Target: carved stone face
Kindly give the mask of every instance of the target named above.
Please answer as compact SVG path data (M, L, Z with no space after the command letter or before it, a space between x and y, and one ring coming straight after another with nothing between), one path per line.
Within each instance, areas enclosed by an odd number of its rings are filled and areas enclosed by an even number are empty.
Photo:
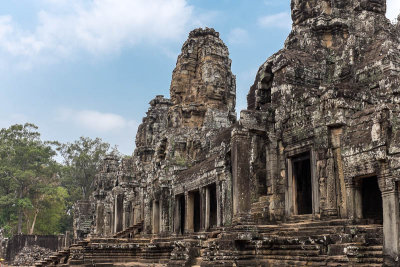
M348 0L333 0L332 3L333 3L333 7L340 9L346 8L346 7L350 5L350 1Z
M362 10L365 10L374 12L382 14L385 14L386 12L386 0L361 0L360 6Z
M319 14L316 14L315 9L317 6L317 0L292 0L291 3L291 12L292 18L294 25L300 24L302 22L310 18L316 17Z

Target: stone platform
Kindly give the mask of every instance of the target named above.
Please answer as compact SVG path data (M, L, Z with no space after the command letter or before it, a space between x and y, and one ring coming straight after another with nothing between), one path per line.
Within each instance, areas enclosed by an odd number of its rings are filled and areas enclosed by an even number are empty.
M38 262L35 266L169 266L173 267L184 266L379 266L383 266L382 242L383 230L382 225L371 225L359 223L353 224L346 220L306 220L300 216L301 221L295 221L273 225L259 225L255 224L237 225L233 227L217 229L213 231L182 236L166 237L161 237L146 235L131 239L125 238L92 238L78 243L44 261Z

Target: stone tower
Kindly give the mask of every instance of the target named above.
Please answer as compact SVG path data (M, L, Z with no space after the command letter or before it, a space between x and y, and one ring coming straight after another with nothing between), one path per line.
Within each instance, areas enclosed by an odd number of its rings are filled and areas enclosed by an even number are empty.
M193 29L184 45L172 75L170 91L171 99L159 96L152 100L147 115L138 129L136 140L136 148L132 159L133 165L132 170L129 174L130 179L121 179L124 173L121 166L119 170L112 173L120 183L104 194L102 187L98 186L99 193L94 194L99 200L97 209L106 211L107 215L97 219L96 233L106 236L116 233L118 229L128 227L131 223L143 222L143 228L148 233L173 233L177 227L183 231L192 231L198 227L206 227L205 218L187 225L174 223L174 217L185 216L177 211L175 207L191 201L192 192L196 192L202 199L206 193L198 189L212 183L220 198L221 209L230 209L232 200L227 191L231 180L229 169L228 153L229 147L219 150L216 142L224 141L229 145L230 128L236 121L235 105L236 91L235 77L232 73L228 49L214 29ZM183 181L191 176L187 174L196 175L201 171L197 165L211 158L208 164L210 168L209 172L215 172L215 165L220 164L219 177L225 177L224 187L216 186L216 177L210 180L198 175L197 182L192 181L190 187ZM217 217L215 213L215 224L224 225L231 220L231 214ZM189 212L194 212L194 206L187 208Z
M231 71L231 61L229 58L228 48L219 37L219 33L212 29L207 28L193 30L189 35L189 37L182 47L182 51L178 58L175 70L173 72L170 90L171 99L173 106L170 110L170 116L169 120L170 126L177 127L177 126L202 127L205 122L219 121L229 119L229 121L224 122L224 127L235 121L235 110L236 90L235 77Z

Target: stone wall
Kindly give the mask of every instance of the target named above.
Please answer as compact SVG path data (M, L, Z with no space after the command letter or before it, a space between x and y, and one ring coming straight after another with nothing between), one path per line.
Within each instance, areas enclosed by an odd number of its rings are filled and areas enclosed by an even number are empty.
M1 258L5 259L6 255L8 239L5 237L4 236L4 230L2 229L0 229L0 258Z

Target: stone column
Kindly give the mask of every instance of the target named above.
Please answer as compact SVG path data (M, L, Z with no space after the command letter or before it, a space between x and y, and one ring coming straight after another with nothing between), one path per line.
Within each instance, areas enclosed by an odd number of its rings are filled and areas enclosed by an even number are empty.
M194 195L191 193L186 193L185 196L186 200L185 202L186 206L185 207L186 211L185 216L186 216L185 221L185 231L186 233L190 233L194 232Z
M355 215L355 219L362 219L363 217L363 211L362 192L362 187L361 189L362 181L359 179L354 182L354 205Z
M202 205L204 212L204 230L208 230L210 227L210 191L209 187L205 187L204 190L204 199L203 203L205 203Z
M160 213L159 202L154 200L153 199L152 208L153 206L152 211L152 233L154 234L158 234L160 229Z
M399 191L398 184L393 177L390 172L387 162L383 161L384 162L380 162L380 173L378 177L378 183L382 194L383 216L383 246L384 266L399 266L400 246L399 244L400 240L400 231L399 227L400 223L399 204Z
M249 163L250 153L250 149L251 141L248 132L235 128L233 131L232 136L232 162L233 184L233 212L234 216L233 220L237 222L247 217L249 213L251 208L250 185L250 167Z
M328 158L327 161L326 172L327 170L327 197L326 195L327 208L325 211L327 216L337 216L337 195L335 174L334 165L334 159L332 158Z
M355 205L355 187L353 179L355 178L349 178L349 181L347 181L346 186L347 205L347 218L351 220L353 220L356 218Z
M98 203L97 205L96 218L96 232L95 230L96 235L101 236L103 236L104 232L104 206L102 203Z
M399 203L398 190L394 190L386 191L382 192L383 216L383 222L384 246L383 250L385 261L387 264L387 266L399 266L394 264L399 262L399 240L400 236L399 225Z
M345 183L343 163L342 154L341 141L343 133L343 127L330 127L331 142L333 151L333 156L335 164L335 172L336 186L337 200L338 214L341 218L345 218L347 214L347 203Z

